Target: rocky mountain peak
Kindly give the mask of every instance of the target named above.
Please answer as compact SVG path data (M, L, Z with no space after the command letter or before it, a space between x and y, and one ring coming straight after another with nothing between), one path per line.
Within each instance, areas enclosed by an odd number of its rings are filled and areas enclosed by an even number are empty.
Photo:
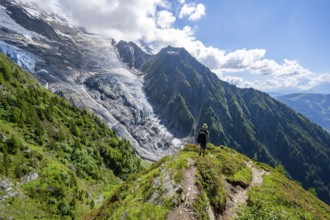
M6 10L10 15L13 20L26 29L32 31L41 35L49 39L50 40L56 41L61 40L55 31L55 30L44 21L31 15L25 8L18 4L14 2L6 0L0 0L0 3Z
M151 56L150 54L146 53L139 47L133 42L129 42L121 41L116 44L116 45L119 55L123 62L127 64L129 68L133 68L133 67L137 69L143 65Z

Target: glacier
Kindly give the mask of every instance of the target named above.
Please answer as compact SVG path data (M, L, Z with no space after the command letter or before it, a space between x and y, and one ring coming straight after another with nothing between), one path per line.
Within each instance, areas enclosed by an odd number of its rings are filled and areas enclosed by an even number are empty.
M34 72L35 70L36 62L37 62L41 59L39 58L33 54L26 51L22 50L19 48L6 43L0 40L0 51L5 54L12 60L16 63L22 68L30 72Z
M53 31L47 35L53 34L51 39L43 35L43 30L29 31L10 17L10 13L4 7L0 7L0 50L21 66L36 76L45 87L51 91L60 95L76 105L93 111L111 128L121 137L128 140L141 158L155 161L166 155L174 154L182 148L182 140L176 139L157 118L144 92L143 84L144 80L143 73L129 67L120 60L112 39L101 35L89 33L76 26L65 17L57 15L50 15L37 10L30 5L24 5L20 13L29 13L29 17L35 19L41 19L46 22ZM16 6L21 7L22 3Z

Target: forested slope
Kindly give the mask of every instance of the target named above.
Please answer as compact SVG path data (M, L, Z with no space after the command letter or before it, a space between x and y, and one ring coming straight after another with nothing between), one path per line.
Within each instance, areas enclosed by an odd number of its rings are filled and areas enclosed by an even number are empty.
M95 206L99 206L109 191L123 179L141 169L141 162L128 142L117 137L114 131L110 130L96 115L83 109L75 107L67 101L43 88L31 75L23 71L0 53L0 189L0 215L6 218L13 217L19 219L45 218L50 219L63 217L80 218L91 211Z

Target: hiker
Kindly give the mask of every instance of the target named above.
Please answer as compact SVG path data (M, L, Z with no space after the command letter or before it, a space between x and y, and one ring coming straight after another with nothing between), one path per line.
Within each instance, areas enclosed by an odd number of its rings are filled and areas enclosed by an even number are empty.
M204 123L202 127L199 131L197 139L197 141L200 145L200 150L199 155L200 157L203 152L203 158L205 155L205 151L207 144L209 134L208 133L208 127L206 123Z

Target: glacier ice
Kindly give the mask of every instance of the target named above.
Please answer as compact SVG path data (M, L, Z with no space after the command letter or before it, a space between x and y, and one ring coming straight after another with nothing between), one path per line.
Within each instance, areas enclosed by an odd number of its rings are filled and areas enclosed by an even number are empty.
M47 22L55 32L60 40L56 42L38 34L25 29L12 20L4 9L0 9L0 18L2 22L0 26L0 50L21 66L35 75L44 85L48 89L59 94L76 105L93 110L108 126L116 131L118 135L128 140L142 158L150 160L157 160L164 156L176 153L182 146L181 140L175 138L160 121L155 114L143 89L143 74L135 70L129 69L119 58L112 40L101 35L89 34L77 27L73 26L71 22L61 17L45 14L25 5L25 9L29 14Z
M37 63L40 59L36 56L35 55L16 47L8 44L0 40L0 51L5 54L9 57L16 63L21 67L26 70L33 73L35 71L36 61Z

